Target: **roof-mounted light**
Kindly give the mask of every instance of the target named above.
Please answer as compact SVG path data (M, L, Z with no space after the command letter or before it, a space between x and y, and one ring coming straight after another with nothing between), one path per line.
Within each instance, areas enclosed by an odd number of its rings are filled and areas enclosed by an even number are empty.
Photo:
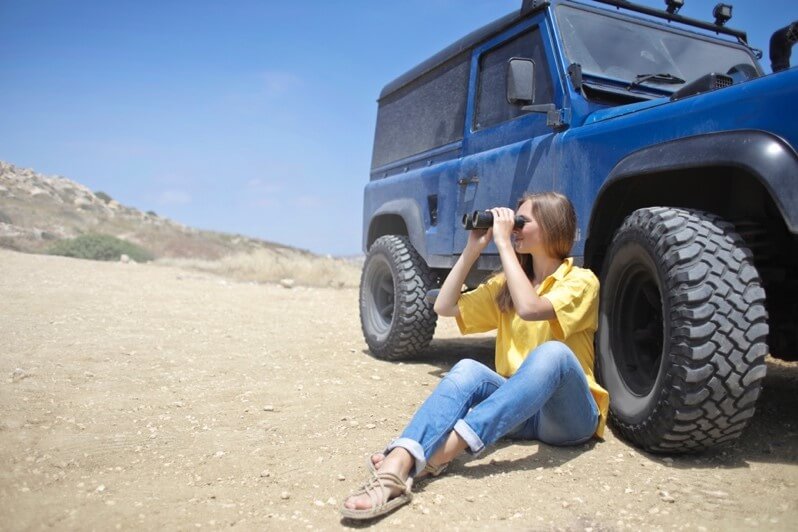
M732 12L733 6L728 4L718 3L713 10L713 16L715 19L715 24L718 26L724 26L732 17Z
M665 4L667 5L666 11L670 14L676 14L682 8L684 4L684 0L665 0Z

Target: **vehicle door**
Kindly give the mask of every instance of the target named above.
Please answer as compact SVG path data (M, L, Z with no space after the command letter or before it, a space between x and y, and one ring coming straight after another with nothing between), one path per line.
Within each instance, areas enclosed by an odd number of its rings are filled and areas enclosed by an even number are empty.
M517 201L525 191L543 191L553 189L554 162L553 129L547 125L546 114L523 111L523 104L511 103L507 96L507 76L510 58L526 58L534 63L535 104L562 103L562 90L551 80L556 79L556 66L550 43L551 39L544 12L522 22L476 48L472 55L468 103L463 148L463 161L458 171L457 212L460 217L465 213L500 206L515 208ZM465 246L467 234L458 221L455 231L453 253L460 253ZM488 258L480 264L480 268L497 266ZM485 253L498 253L492 243Z

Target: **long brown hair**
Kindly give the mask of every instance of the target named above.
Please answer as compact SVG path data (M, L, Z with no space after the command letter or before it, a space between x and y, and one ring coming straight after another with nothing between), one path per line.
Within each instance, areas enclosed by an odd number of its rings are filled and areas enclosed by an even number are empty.
M576 216L574 207L568 198L562 194L555 192L545 192L541 193L525 193L518 203L518 208L527 201L531 202L532 215L539 225L541 229L544 246L549 255L563 260L568 257L574 242L576 230ZM512 298L505 278L496 297L496 303L502 312L514 309ZM533 259L531 254L516 254L522 268L530 279L534 278Z

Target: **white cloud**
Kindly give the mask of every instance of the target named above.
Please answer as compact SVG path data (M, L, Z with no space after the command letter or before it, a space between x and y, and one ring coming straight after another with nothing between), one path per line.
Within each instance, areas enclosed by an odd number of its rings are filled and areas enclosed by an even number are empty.
M246 185L251 193L266 194L273 194L283 190L283 184L278 182L270 181L266 181L260 178L254 178L247 181Z
M279 96L299 87L303 85L302 79L292 73L283 71L268 71L260 73L259 78L266 97L272 97Z
M254 200L253 205L257 207L272 208L277 207L278 205L276 200L271 198L261 198Z
M192 199L190 195L186 192L181 190L164 190L158 197L158 203L164 205L182 205L191 203Z
M317 208L322 206L322 200L319 196L307 195L303 195L296 198L294 202L297 207L305 209L313 208Z

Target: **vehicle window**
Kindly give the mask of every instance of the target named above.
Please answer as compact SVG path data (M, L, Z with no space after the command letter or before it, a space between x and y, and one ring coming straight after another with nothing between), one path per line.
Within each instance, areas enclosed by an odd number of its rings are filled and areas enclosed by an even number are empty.
M539 30L535 29L524 33L488 51L480 57L477 102L474 129L480 129L513 119L527 113L521 110L521 105L508 103L506 95L506 78L508 62L511 58L529 58L535 62L535 104L552 103L552 84L547 65L543 44Z
M757 72L752 56L744 50L723 42L706 40L698 36L693 37L665 29L655 28L612 16L576 9L569 6L559 6L557 14L566 54L570 62L580 64L584 73L619 80L628 83L645 74L669 74L690 82L705 74L712 72L726 73L733 67L743 65L746 71ZM676 91L683 84L665 83L655 78L645 82L666 90Z
M469 53L463 53L382 99L379 103L372 164L374 168L462 139L467 96L469 68Z

